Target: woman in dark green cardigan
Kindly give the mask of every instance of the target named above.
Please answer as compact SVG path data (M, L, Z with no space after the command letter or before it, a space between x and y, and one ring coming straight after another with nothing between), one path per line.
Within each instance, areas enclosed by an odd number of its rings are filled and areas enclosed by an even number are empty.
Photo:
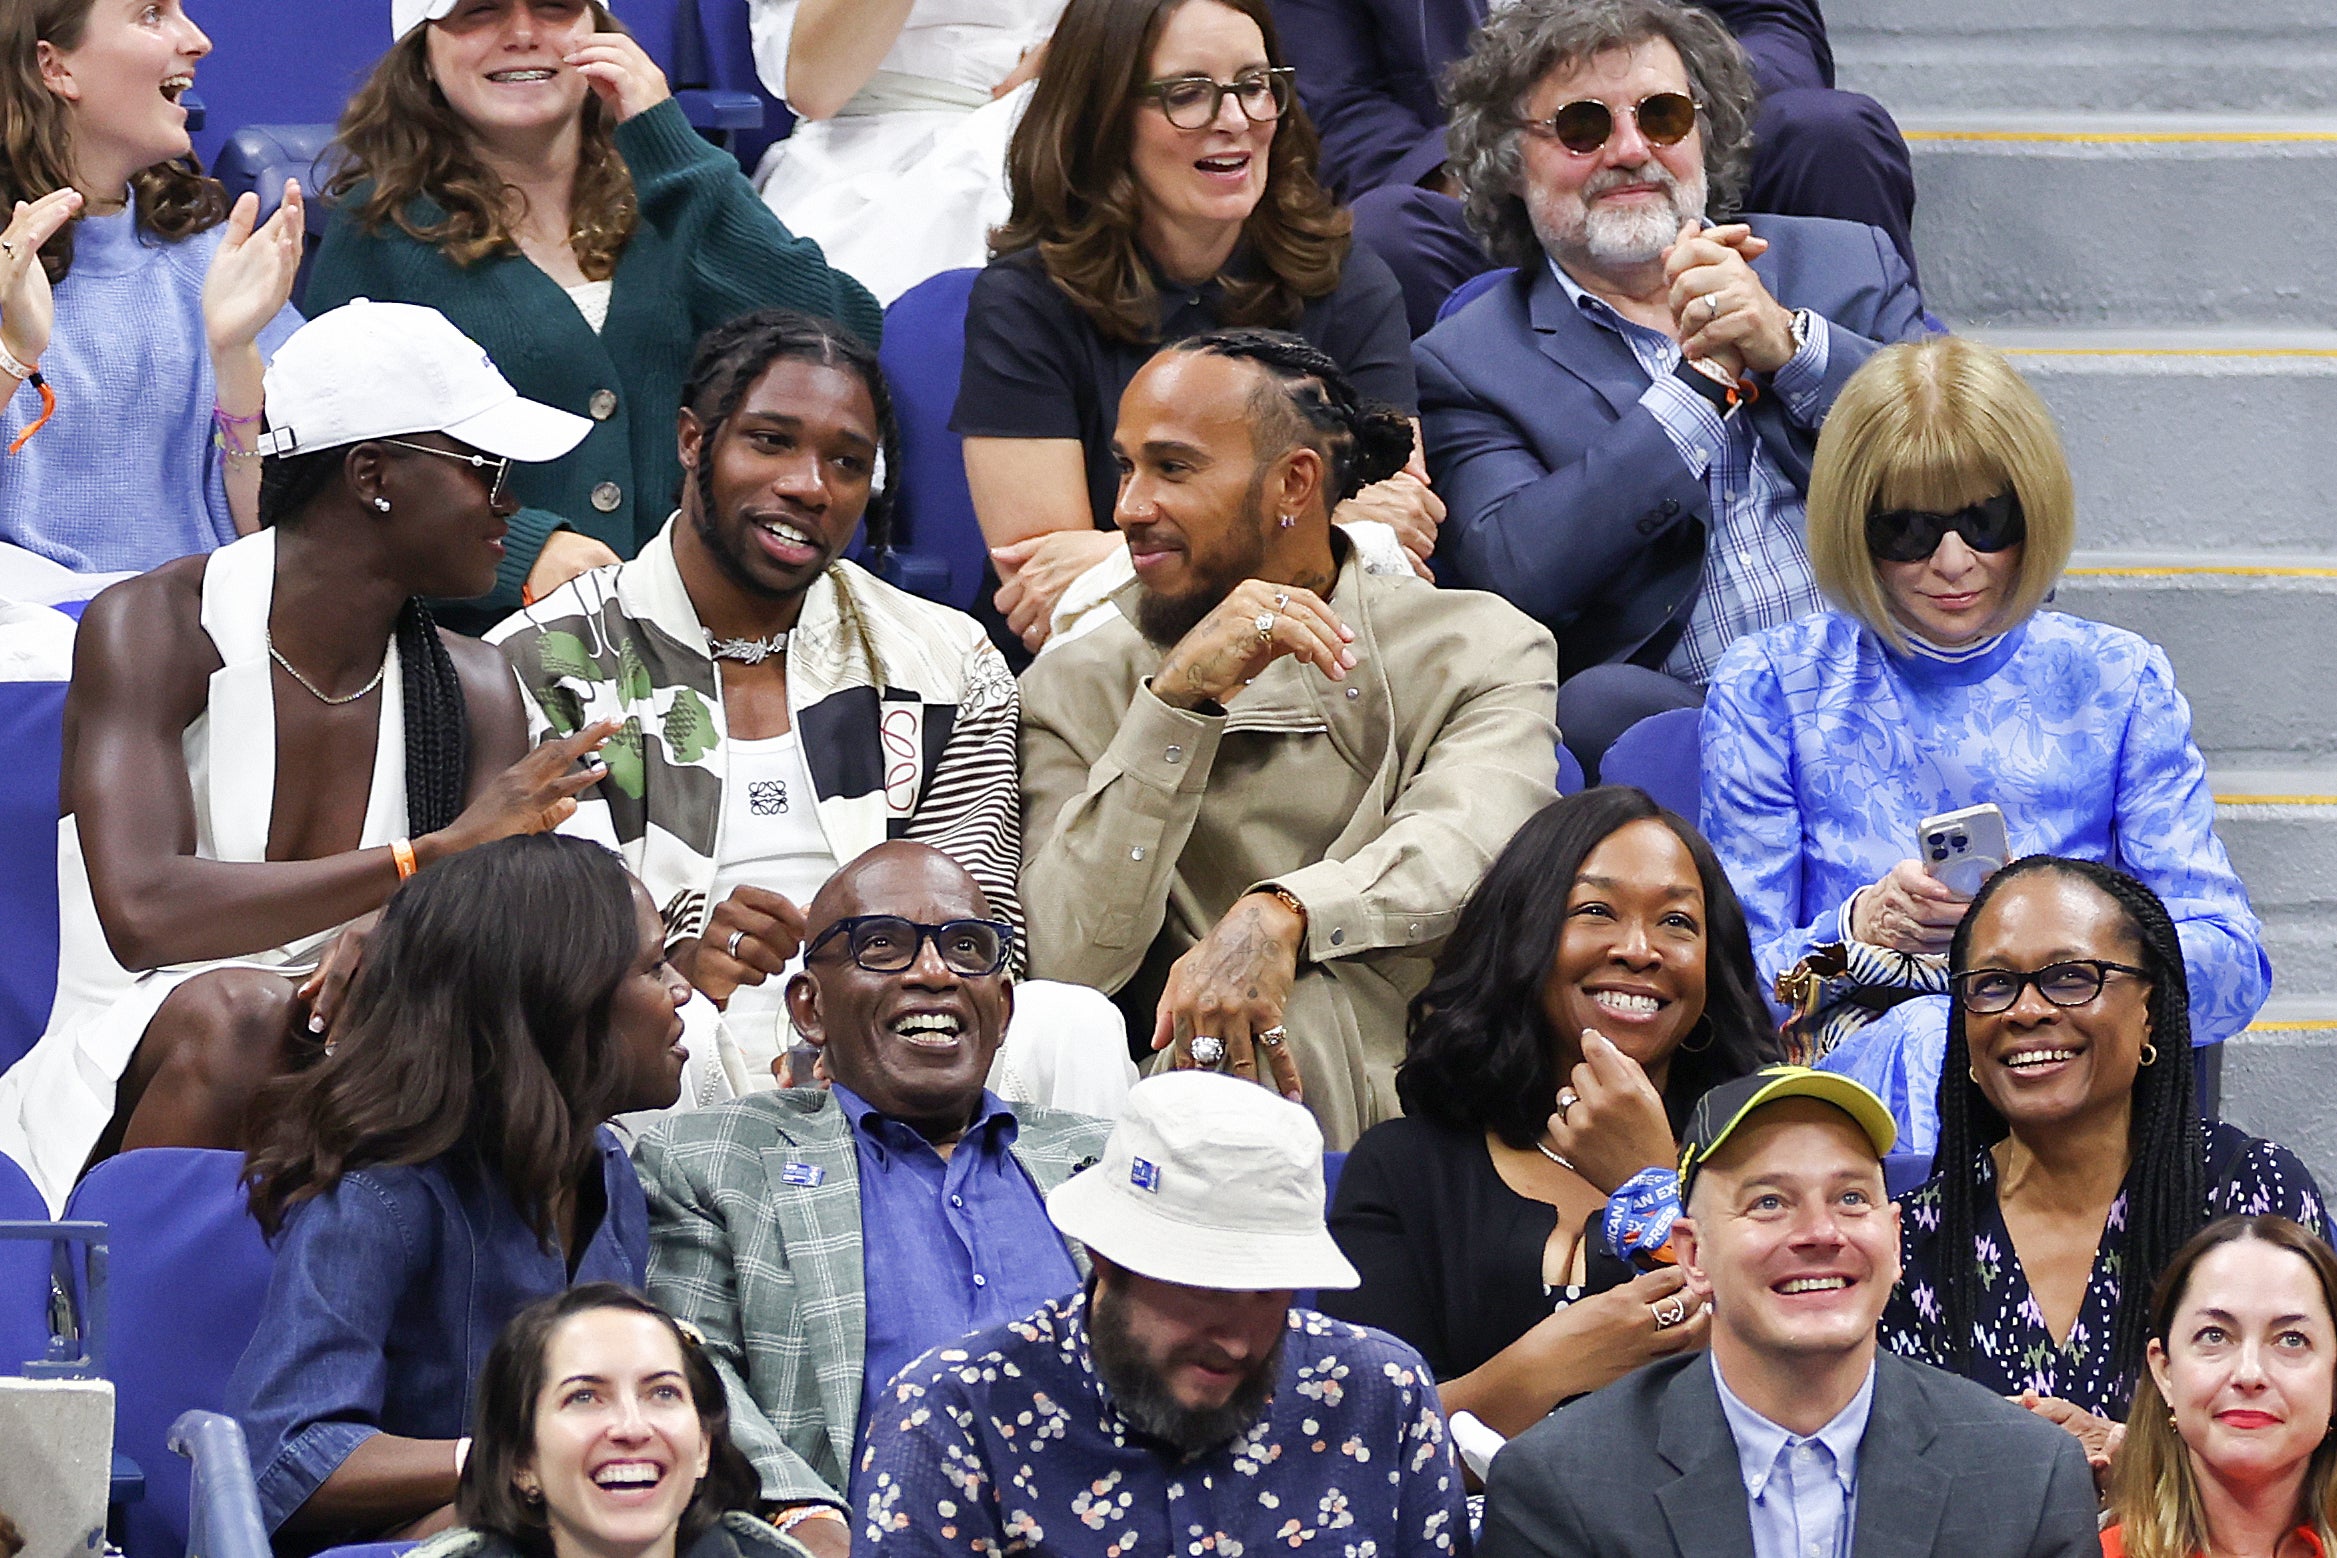
M690 355L702 332L749 309L781 305L836 319L875 344L883 316L864 286L827 265L816 244L789 234L764 206L733 161L690 128L656 65L594 0L399 0L394 12L410 25L349 104L339 137L348 159L328 189L337 206L303 302L311 316L357 297L432 305L483 346L522 394L594 419L595 429L566 459L512 471L523 509L513 520L495 593L442 614L442 620L475 632L589 567L632 555L662 524L678 498L675 416Z

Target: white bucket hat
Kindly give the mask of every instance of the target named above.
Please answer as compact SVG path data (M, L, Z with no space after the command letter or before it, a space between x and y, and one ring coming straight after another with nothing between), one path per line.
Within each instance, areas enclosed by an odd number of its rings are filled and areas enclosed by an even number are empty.
M457 0L392 0L391 7L393 40L401 40L416 27L426 22L444 19L455 7Z
M1306 1109L1252 1083L1210 1071L1156 1074L1133 1087L1099 1164L1056 1187L1046 1201L1056 1227L1116 1264L1156 1280L1183 1286L1232 1291L1356 1287L1361 1279L1326 1229L1322 1135Z
M556 460L576 448L594 424L582 417L521 397L484 351L435 309L414 304L375 302L360 298L310 320L281 345L264 376L264 405L269 431L256 444L260 452L279 456L339 447L371 439L438 431L491 454L531 463Z

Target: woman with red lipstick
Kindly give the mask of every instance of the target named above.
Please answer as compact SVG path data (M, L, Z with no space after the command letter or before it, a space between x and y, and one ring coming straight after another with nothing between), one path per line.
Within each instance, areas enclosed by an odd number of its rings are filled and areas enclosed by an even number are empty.
M1419 1349L1436 1372L1443 1404L1514 1436L1570 1397L1602 1387L1655 1357L1702 1344L1707 1319L1673 1266L1622 1252L1608 1235L1609 1200L1644 1171L1677 1165L1676 1136L1701 1094L1779 1057L1772 1023L1756 984L1743 917L1720 864L1690 826L1634 788L1606 786L1552 803L1521 828L1462 911L1429 984L1412 1005L1407 1057L1396 1078L1406 1115L1369 1129L1352 1149L1339 1181L1330 1227L1363 1279L1355 1291L1320 1295L1324 1312L1391 1331Z
M2196 1042L2219 1043L2248 1024L2270 990L2260 925L2214 828L2214 799L2166 653L2136 633L2043 608L2074 546L2075 491L2049 410L1998 352L1949 335L1885 347L1850 377L1820 433L1809 482L1808 539L1813 576L1835 609L1738 640L1715 668L1702 721L1702 824L1742 896L1764 982L1805 971L1820 992L1804 1034L1811 1062L1855 1076L1894 1108L1902 1152L1930 1156L1941 1128L1933 1109L1948 1014L1941 955L1970 904L1913 860L1922 819L1986 803L2001 809L2013 857L2043 853L2103 861L2149 885L2177 917Z
M1418 412L1401 290L1382 260L1350 245L1348 217L1314 179L1317 137L1296 97L1267 0L1071 0L1055 28L1044 72L1008 151L1012 216L992 234L993 260L974 284L967 321L965 367L951 427L962 435L973 501L1003 586L976 611L1017 664L1048 639L1051 617L1076 579L1101 563L1113 567L1079 589L1083 601L1128 578L1126 549L1112 522L1119 477L1111 443L1122 391L1162 344L1227 326L1293 329L1340 364L1364 399ZM1415 465L1340 505L1334 519L1388 521L1417 565L1429 554L1443 509Z
M388 901L324 1058L262 1099L269 1129L246 1163L253 1214L276 1245L271 1286L257 1330L229 1385L229 1408L245 1428L267 1526L298 1547L429 1532L450 1520L475 1374L501 1326L525 1302L598 1277L638 1287L647 1275L647 1204L625 1148L603 1122L620 1113L671 1105L683 1070L680 1010L691 988L665 961L662 921L615 855L588 840L545 834L488 843L425 868Z
M2282 1216L2234 1217L2207 1226L2170 1260L2152 1299L2146 1374L2138 1385L2132 1418L2116 1462L2109 1508L2114 1522L2102 1535L2104 1558L2325 1558L2337 1526L2337 1438L2330 1430L2337 1399L2337 1258L2322 1239Z
M2202 1123L2194 1100L2182 939L2165 906L2142 883L2094 862L2037 855L2011 864L1984 885L1952 942L1947 1055L1937 1098L1941 1128L1938 1174L1902 1199L1903 1275L1880 1324L1883 1345L2020 1399L2079 1436L2100 1468L2143 1368L2151 1318L2141 1296L2196 1230L2221 1213L2279 1213L2319 1233L2325 1226L2324 1204L2310 1173L2286 1148L2225 1123Z

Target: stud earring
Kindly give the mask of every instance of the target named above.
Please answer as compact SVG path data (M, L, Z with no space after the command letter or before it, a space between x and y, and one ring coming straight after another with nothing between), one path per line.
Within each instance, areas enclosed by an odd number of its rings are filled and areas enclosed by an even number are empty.
M391 502L385 497L376 496L372 501L374 507L383 514L391 511Z
M1279 516L1279 522L1280 528L1285 529L1293 528L1296 523L1296 515L1284 514Z

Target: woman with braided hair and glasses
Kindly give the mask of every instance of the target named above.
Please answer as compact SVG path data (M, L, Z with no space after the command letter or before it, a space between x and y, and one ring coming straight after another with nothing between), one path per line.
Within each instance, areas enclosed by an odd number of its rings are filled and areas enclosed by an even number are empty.
M2034 855L2001 870L1983 886L1956 930L1948 958L1950 994L1946 1057L1937 1091L1940 1142L1935 1177L1902 1199L1903 1275L1880 1324L1885 1347L1969 1377L2071 1428L2105 1469L2151 1338L2150 1292L2172 1256L2199 1228L2223 1213L2278 1214L2319 1233L2326 1223L2319 1187L2291 1151L2225 1123L2203 1123L2195 1101L2184 946L2164 903L2139 880L2095 862Z
M616 727L596 724L529 753L520 694L495 650L440 632L421 600L477 593L492 578L513 504L504 483L512 461L549 459L581 437L582 420L520 398L473 343L433 310L386 303L352 305L314 320L286 342L269 374L261 530L209 555L184 558L103 591L83 615L66 709L59 842L62 925L57 998L42 1040L0 1078L0 1142L58 1207L87 1163L129 1147L244 1147L252 1097L265 1082L316 1057L363 923L415 869L498 837L554 827L602 770L594 756Z

